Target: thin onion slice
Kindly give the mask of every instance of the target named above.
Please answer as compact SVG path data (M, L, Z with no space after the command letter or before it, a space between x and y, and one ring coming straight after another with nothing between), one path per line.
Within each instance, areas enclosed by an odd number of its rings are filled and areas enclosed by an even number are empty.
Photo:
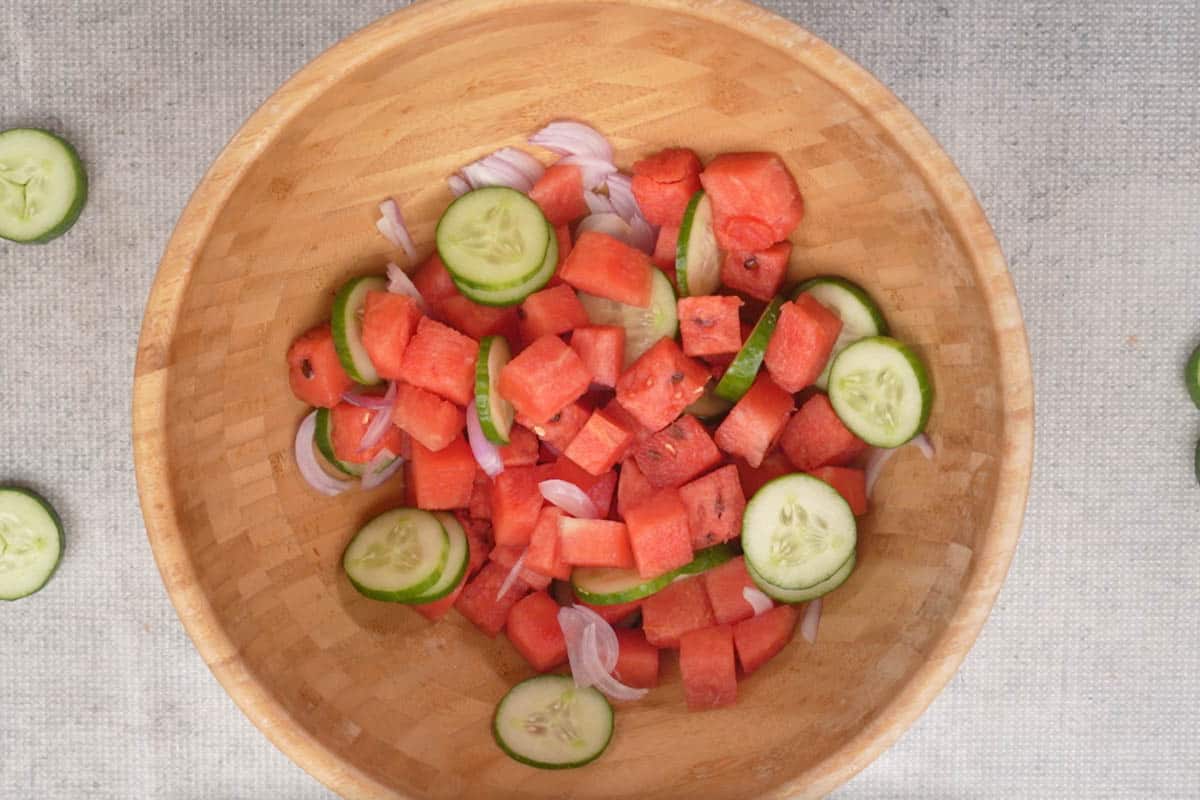
M392 404L382 395L361 394L353 391L344 392L341 398L343 401L357 407L373 410L378 410L386 408Z
M648 693L647 689L634 688L622 683L612 676L610 672L603 669L597 647L597 628L594 624L590 624L584 629L581 648L581 660L595 677L595 687L611 699L621 701L635 701L641 699Z
M636 247L634 233L630 225L619 215L613 211L592 213L585 217L578 223L577 232L593 231L606 234L631 246Z
M558 507L571 516L582 519L596 519L600 516L595 504L589 496L577 485L561 479L550 479L542 481L538 484L540 493L546 501Z
M924 432L916 436L912 441L926 459L932 461L935 456L935 450L931 440Z
M585 201L589 209L589 214L614 214L616 213L612 203L607 196L593 191L584 191Z
M616 166L610 161L589 156L573 155L561 158L557 163L565 165L575 166L580 169L583 186L586 191L593 191L605 185L609 177L618 171Z
M527 551L527 547L515 561L498 590L496 596L497 601L501 600L517 580L524 566Z
M504 471L503 459L497 446L486 437L482 430L474 401L467 408L467 423L468 441L474 457L480 467L489 477L493 478Z
M530 181L531 187L541 178L545 171L544 165L533 156L517 148L505 147L495 153L495 158L506 162L518 170Z
M369 490L378 487L395 475L403 465L404 461L385 447L369 462L363 474L361 485L364 490Z
M458 197L472 190L470 183L458 174L453 174L446 179L453 196Z
M743 588L743 597L752 608L756 617L772 609L774 605L771 599L764 593L756 588L747 586Z
M327 496L335 496L351 488L354 482L336 479L325 472L317 461L313 450L317 411L312 411L300 424L294 442L294 457L301 475L313 489Z
M817 637L822 608L822 598L818 597L808 603L800 627L800 631L803 638L811 644L815 644Z
M383 399L385 406L379 410L373 411L374 415L359 444L359 453L368 450L377 444L392 425L392 411L397 395L397 383L393 381L389 385Z
M650 255L654 252L658 234L656 229L639 215L631 219L629 223L631 231L630 245Z
M608 194L616 212L627 221L631 221L636 217L641 217L641 211L632 192L630 176L622 173L615 173L606 179Z
M410 261L416 263L417 253L412 238L405 223L398 204L391 198L386 198L379 206L381 217L376 223L377 228L393 245L402 248Z
M609 673L616 667L619 651L619 644L614 629L606 620L593 610L581 604L574 604L572 609L585 626L595 626L596 630L597 652L602 670Z
M522 192L528 192L545 171L541 163L531 156L514 148L504 148L469 164L459 170L460 177L471 190L489 186L502 186L512 188ZM451 187L458 194L455 186L452 182Z
M406 273L397 265L390 262L387 266L388 288L389 293L404 295L412 298L422 314L428 315L428 307L418 289Z
M872 493L875 485L882 472L884 466L896 453L898 449L873 448L868 458L865 471L865 487L868 498Z
M562 120L550 123L531 136L528 141L563 155L573 155L588 156L608 162L613 161L613 150L611 145L603 135L589 126L575 121Z

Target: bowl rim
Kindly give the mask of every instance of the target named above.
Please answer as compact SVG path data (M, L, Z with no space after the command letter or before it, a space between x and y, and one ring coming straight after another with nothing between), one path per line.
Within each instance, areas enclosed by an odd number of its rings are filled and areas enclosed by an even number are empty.
M346 797L388 798L405 796L338 756L305 730L244 664L201 587L187 548L166 473L166 392L171 371L169 355L179 310L195 260L218 216L248 168L295 116L350 72L398 44L485 14L525 6L577 2L573 0L424 0L382 18L333 45L294 74L250 116L213 162L185 207L165 249L146 305L137 351L132 397L134 463L140 503L150 544L166 590L186 630L208 667L241 710L277 748L326 787ZM766 797L824 796L853 777L899 738L944 688L976 640L1005 578L1020 535L1032 469L1034 423L1032 373L1028 343L1014 287L997 240L976 197L947 154L914 115L882 82L834 47L794 23L744 0L621 0L624 4L681 13L733 28L784 51L852 99L866 115L874 117L923 178L971 260L995 332L1002 397L1003 436L995 496L983 544L974 550L961 601L922 664L856 734L822 761L769 792Z

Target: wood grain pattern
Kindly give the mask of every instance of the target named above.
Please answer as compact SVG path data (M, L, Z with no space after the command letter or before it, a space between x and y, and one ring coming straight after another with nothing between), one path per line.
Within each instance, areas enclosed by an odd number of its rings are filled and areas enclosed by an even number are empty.
M269 739L329 787L352 798L817 797L840 785L892 743L946 683L975 639L1004 577L1019 534L1032 458L1032 389L1027 346L1015 294L997 243L971 191L929 134L889 91L835 49L785 21L746 3L654 0L617 3L448 0L427 2L385 18L326 52L284 85L239 131L196 190L167 248L145 313L133 391L135 454L142 506L155 556L180 618L218 679ZM828 602L817 647L798 641L741 687L736 708L702 714L686 713L674 663L649 701L619 711L617 736L602 760L579 771L541 773L508 761L490 741L488 722L496 699L528 670L504 639L487 640L456 615L433 627L411 611L359 598L339 572L339 553L360 521L400 500L386 489L329 500L307 491L292 462L291 438L303 410L288 392L283 357L291 338L327 314L334 289L348 276L381 269L394 254L372 227L379 199L395 194L424 252L449 195L443 179L453 169L558 117L584 118L610 135L622 165L666 144L687 144L706 157L727 150L770 149L784 154L805 193L808 215L794 237L793 277L838 272L872 286L898 336L916 345L930 366L938 394L929 430L940 454L932 465L908 450L891 461L861 535L859 570Z

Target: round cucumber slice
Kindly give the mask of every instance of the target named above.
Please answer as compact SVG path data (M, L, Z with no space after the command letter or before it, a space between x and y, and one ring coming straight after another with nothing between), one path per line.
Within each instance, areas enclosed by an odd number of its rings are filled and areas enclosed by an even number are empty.
M888 334L888 326L879 307L864 289L848 279L835 276L822 276L805 281L798 286L792 295L793 299L804 293L809 294L824 306L838 315L843 325L826 364L815 384L822 390L827 389L829 373L836 356L850 344L865 337Z
M646 309L579 292L578 295L592 325L614 325L623 327L626 332L624 366L627 367L663 337L673 338L678 331L677 302L675 293L669 279L659 270L652 269L652 289L650 305Z
M835 360L831 371L828 395L832 406L840 419L848 428L867 443L877 447L894 448L907 442L923 430L929 416L933 398L933 391L923 363L908 347L892 338L879 336L865 338L848 346Z
M343 567L354 588L362 594L373 599L392 602L411 602L438 583L446 567L450 547L448 534L438 519L431 513L420 509L402 508L386 512L373 519L354 536L343 555Z
M49 502L32 491L16 487L0 487L0 600L11 601L27 597L44 587L59 566L64 546L64 538L61 520Z
M801 473L792 473L772 480L758 490L748 502L744 513L741 540L746 562L765 581L779 588L797 590L812 588L831 578L842 566L855 550L857 533L855 518L849 505L835 489L820 479Z
M577 567L572 571L571 580L573 590L578 598L592 605L613 605L631 602L649 596L663 589L678 577L698 574L728 561L733 557L733 551L724 543L697 551L689 564L654 578L647 579L640 576L636 569L601 567Z
M723 543L697 551L694 555L693 560L676 571L680 575L692 575L699 574L727 562L733 558L735 554L733 550L728 544Z
M331 320L331 324L335 347L342 365L352 380L364 385L378 385L381 380L362 342L362 321L367 292L372 291L387 291L387 282L384 278L375 276L364 276L352 279L342 286L335 297Z
M717 395L711 382L705 389L702 395L685 409L684 413L691 415L703 420L714 420L724 415L733 407L733 403Z
M432 514L441 524L447 535L449 543L446 566L439 580L425 592L409 601L413 604L429 603L449 595L461 582L469 564L470 556L469 541L462 526L453 514L442 511L437 511Z
M550 227L550 238L544 261L533 277L518 286L506 289L494 290L485 290L476 288L452 278L460 292L473 301L482 305L506 307L518 304L531 294L543 288L554 274L558 266L559 249L556 235Z
M602 693L592 687L578 688L571 677L562 675L541 675L526 680L513 687L498 704L493 721L493 734L498 746L509 756L520 763L543 769L561 769L579 767L596 759L607 748L613 732L614 717L612 707Z
M508 187L485 187L465 193L453 202L442 215L436 230L436 245L440 258L457 283L481 290L495 291L517 287L528 282L543 265L549 243L556 237L538 205L526 195Z
M40 129L18 128L0 132L0 238L22 243L44 243L60 236L73 226L86 203L88 184L86 172L76 151L69 143L52 133Z
M774 332L785 298L776 295L765 309L746 340L720 380L714 390L716 395L735 404L750 388L761 366L767 347Z
M702 189L693 195L684 214L678 237L675 262L677 283L680 297L709 295L714 293L720 284L721 257L713 229L713 216L711 203Z
M754 582L764 593L776 600L786 603L802 603L824 595L841 586L849 577L856 565L856 553L852 553L849 559L828 579L808 589L790 590L777 587L759 576L752 566L747 563L747 571Z
M480 339L475 378L475 401L481 428L487 438L494 443L501 445L509 445L509 436L513 423L515 412L511 403L500 395L497 387L501 370L511 359L511 351L505 337L493 334Z
M1185 375L1189 393L1195 405L1200 409L1200 347L1198 347L1192 354L1187 364Z

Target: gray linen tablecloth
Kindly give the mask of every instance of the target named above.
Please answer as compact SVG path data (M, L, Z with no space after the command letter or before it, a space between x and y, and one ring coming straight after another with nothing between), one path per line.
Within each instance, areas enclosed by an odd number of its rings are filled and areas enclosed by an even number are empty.
M1200 418L1182 391L1181 366L1200 335L1200 19L1196 0L1129 2L996 2L816 0L767 4L841 48L896 91L942 142L977 192L1009 257L1031 337L1038 409L1037 462L1023 539L993 616L958 676L900 743L835 795L840 798L1196 797L1198 777L1200 494L1191 464ZM35 599L0 607L0 798L99 798L326 798L332 795L272 747L239 712L205 667L176 619L153 564L136 501L129 432L131 372L142 306L173 223L208 164L249 113L283 80L329 44L398 6L394 0L257 1L7 0L0 4L0 128L32 123L60 130L76 143L90 167L93 197L76 231L46 248L0 245L0 481L23 480L43 490L64 514L69 551L56 580Z

